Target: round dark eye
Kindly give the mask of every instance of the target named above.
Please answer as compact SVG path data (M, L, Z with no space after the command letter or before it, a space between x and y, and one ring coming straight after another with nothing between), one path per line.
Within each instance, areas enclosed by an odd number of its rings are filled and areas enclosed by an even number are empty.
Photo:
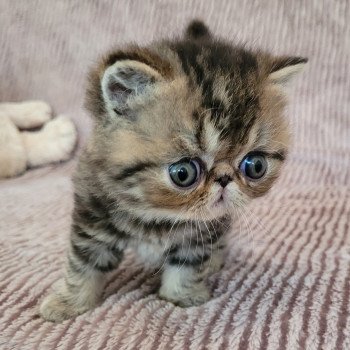
M255 154L251 155L248 155L244 158L242 162L241 161L240 169L244 175L248 178L253 180L257 180L263 177L266 172L267 168L267 162L265 156L260 154Z
M197 161L188 159L183 159L178 162L173 164L169 166L169 172L171 180L178 186L184 188L192 186L198 179L200 171L199 165Z

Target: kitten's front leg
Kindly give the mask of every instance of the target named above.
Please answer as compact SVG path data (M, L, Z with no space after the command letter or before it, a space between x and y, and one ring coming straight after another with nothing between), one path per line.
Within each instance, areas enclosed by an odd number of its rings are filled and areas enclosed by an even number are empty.
M216 263L221 260L222 255L221 250L216 250L213 252L203 252L199 255L195 254L190 254L187 256L174 254L167 259L162 277L162 284L159 293L160 297L182 307L187 307L201 305L210 299L210 293L205 283L206 278L213 270L212 262ZM218 268L215 265L215 270Z
M105 274L118 266L123 256L123 252L110 242L103 240L103 236L100 231L98 236L93 229L83 228L77 224L74 224L71 232L70 247L67 261L65 278L59 282L55 291L45 298L40 308L40 313L45 320L57 322L62 321L80 314L92 308L98 303L104 286Z

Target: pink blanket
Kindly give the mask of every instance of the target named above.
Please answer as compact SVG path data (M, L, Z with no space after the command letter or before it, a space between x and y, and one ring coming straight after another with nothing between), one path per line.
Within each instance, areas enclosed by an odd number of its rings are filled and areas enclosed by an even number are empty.
M230 251L223 270L210 278L213 300L200 307L182 309L159 299L155 293L159 276L153 276L129 253L121 268L111 274L103 303L94 310L62 324L52 324L37 317L37 306L55 281L60 278L69 229L72 204L72 188L70 177L75 161L30 171L23 176L0 182L0 349L151 349L272 349L350 349L350 87L349 71L350 63L350 6L347 0L270 1L198 0L87 1L1 0L0 5L0 101L13 101L38 98L51 102L57 112L66 112L76 119L82 143L88 134L90 122L82 108L86 70L97 56L115 44L133 41L143 44L155 38L179 33L191 17L200 17L207 21L214 32L230 39L246 42L280 54L289 53L308 56L310 60L307 70L295 81L288 116L294 128L295 144L288 163L278 184L268 196L255 202L234 228L230 241Z

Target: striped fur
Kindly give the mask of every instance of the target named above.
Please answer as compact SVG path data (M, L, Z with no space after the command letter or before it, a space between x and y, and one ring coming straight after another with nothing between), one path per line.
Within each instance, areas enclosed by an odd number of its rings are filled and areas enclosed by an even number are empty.
M155 43L146 48L132 46L109 53L91 73L86 105L95 117L95 126L91 139L82 155L74 178L75 190L75 202L65 278L57 288L56 292L45 299L41 307L41 315L47 320L60 321L91 309L99 300L104 286L105 274L117 268L122 260L125 248L132 248L138 252L138 256L162 272L159 296L183 307L201 305L211 297L206 285L207 276L221 268L226 234L229 230L234 212L240 211L251 199L266 194L278 176L288 150L289 136L288 127L283 115L285 103L284 85L306 60L301 58L275 58L266 53L249 51L212 37L205 25L197 21L190 24L185 38ZM171 182L167 167L183 158L197 160L202 173L196 185L188 189L180 189ZM240 171L240 164L248 154L263 154L267 161L267 172L259 181L252 181Z

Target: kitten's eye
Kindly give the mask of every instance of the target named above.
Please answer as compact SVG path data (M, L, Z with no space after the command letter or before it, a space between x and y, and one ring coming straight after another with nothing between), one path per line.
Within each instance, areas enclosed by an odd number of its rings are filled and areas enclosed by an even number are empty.
M179 187L190 187L198 180L200 172L200 167L197 161L185 158L176 163L169 166L169 172L171 180Z
M248 155L244 158L242 162L241 161L240 169L244 175L248 178L253 180L257 180L263 177L266 172L267 168L267 162L265 156L261 154L251 154L253 155Z

